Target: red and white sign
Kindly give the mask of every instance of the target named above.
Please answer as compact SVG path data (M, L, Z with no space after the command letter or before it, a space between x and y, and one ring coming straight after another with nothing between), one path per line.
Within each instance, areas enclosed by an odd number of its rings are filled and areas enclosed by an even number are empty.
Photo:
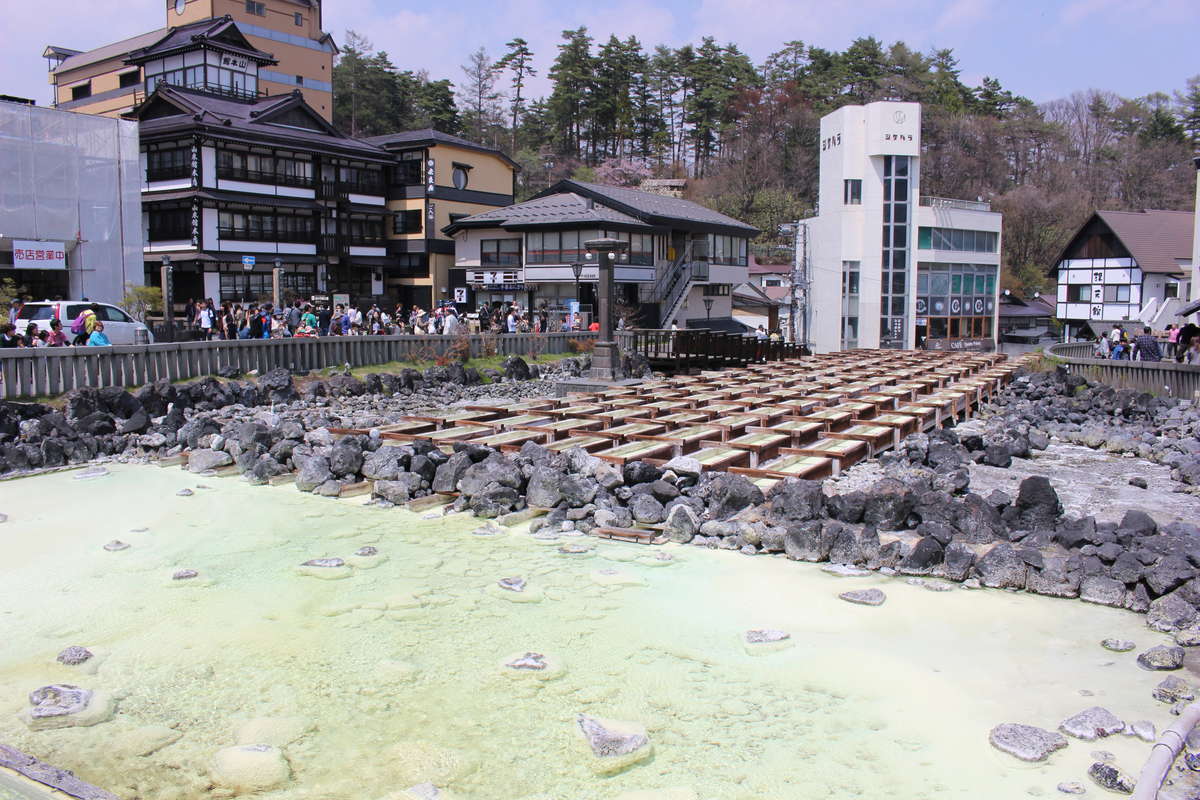
M21 240L13 240L13 267L20 269L66 269L66 255L65 246L60 242L45 242Z

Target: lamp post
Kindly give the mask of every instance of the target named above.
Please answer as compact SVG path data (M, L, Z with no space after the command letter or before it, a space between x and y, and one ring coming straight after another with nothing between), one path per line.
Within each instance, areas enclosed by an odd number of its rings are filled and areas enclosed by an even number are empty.
M599 238L584 242L588 259L595 259L598 267L597 298L597 311L600 327L599 338L593 351L590 377L600 380L613 380L616 376L616 371L619 361L617 344L613 339L613 329L611 317L611 307L613 267L619 253L624 252L629 246L629 242L611 238Z
M575 281L575 293L576 311L571 321L573 328L575 321L574 316L578 314L578 310L581 306L580 291L580 280L584 265L580 262L575 262L570 265Z
M161 260L161 285L164 314L164 322L166 326L168 341L174 341L173 292L173 270L170 255L162 255Z
M706 311L706 320L711 320L711 309L714 303L714 298L708 297L704 297L703 301Z

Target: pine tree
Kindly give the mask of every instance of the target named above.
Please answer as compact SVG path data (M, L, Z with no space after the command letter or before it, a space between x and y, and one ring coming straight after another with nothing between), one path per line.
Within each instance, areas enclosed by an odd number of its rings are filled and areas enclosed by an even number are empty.
M1187 79L1185 91L1175 93L1178 115L1189 141L1193 148L1200 148L1200 74Z
M585 122L583 113L591 94L594 78L594 67L591 52L591 40L586 27L561 32L564 44L558 45L559 53L548 75L554 83L554 88L548 100L549 117L554 141L559 152L577 157L582 155L581 147Z
M512 74L511 83L513 91L510 107L511 111L511 146L514 154L517 150L517 134L521 115L524 108L524 100L522 92L529 77L537 76L536 70L532 65L533 54L524 38L517 37L507 43L508 52L494 64L493 69L498 72L508 71Z
M481 47L468 56L468 61L461 68L466 77L464 85L460 89L460 95L468 110L466 117L466 127L475 142L485 142L487 133L495 123L498 114L500 93L496 90L497 72L485 48Z

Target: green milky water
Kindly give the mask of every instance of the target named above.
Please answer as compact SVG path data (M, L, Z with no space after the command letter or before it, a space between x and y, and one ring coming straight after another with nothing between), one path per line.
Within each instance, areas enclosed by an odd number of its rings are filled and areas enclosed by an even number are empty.
M11 517L0 529L0 739L128 798L202 798L228 796L210 787L209 764L244 719L298 717L310 732L283 748L293 775L286 787L259 796L295 800L377 800L426 779L471 800L532 797L608 800L633 791L689 788L698 798L865 798L986 800L1052 793L1058 781L1083 779L1093 749L1110 750L1135 775L1150 746L1128 736L1072 744L1045 764L1026 765L989 747L986 733L999 722L1022 722L1052 729L1064 718L1099 703L1126 720L1151 719L1161 728L1173 720L1149 695L1160 676L1137 669L1132 654L1111 654L1097 645L1106 635L1134 639L1142 650L1166 640L1127 612L1006 592L932 592L884 577L835 578L808 564L679 546L665 549L676 561L661 566L652 547L576 539L596 546L590 557L567 555L518 531L496 538L471 535L481 521L461 515L429 521L409 512L303 495L291 487L251 487L234 478L198 478L177 470L117 465L108 477L83 482L71 473L0 483L0 510ZM93 727L30 732L17 716L31 690L54 681L113 691L121 698L114 720ZM572 722L578 713L644 723L654 745L653 758L611 778L594 775ZM383 562L341 581L299 575L295 566L313 557L347 557L366 544L378 547ZM526 651L544 653L566 670L554 681L506 674L502 662ZM792 647L763 655L748 655L739 638L746 629L767 627L790 631ZM86 645L98 653L92 674L56 665L54 656L70 644ZM131 744L149 725L173 728L179 740L143 757ZM889 601L877 609L837 600L840 590L883 587ZM535 602L517 602L494 584L507 575L525 577ZM183 585L169 578L179 568L199 569L201 578ZM102 550L114 538L133 545L122 553Z

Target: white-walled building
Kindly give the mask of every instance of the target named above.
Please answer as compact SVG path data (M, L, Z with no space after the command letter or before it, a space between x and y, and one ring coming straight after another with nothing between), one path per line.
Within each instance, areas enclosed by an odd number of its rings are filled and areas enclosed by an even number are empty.
M1070 240L1052 269L1057 278L1056 316L1064 323L1063 334L1067 340L1109 331L1113 325L1145 324L1159 330L1180 321L1178 314L1193 289L1187 285L1191 282L1195 218L1193 212L1168 210L1108 211L1094 212Z
M920 151L921 105L888 101L859 106L844 106L821 120L820 149L819 215L802 221L811 283L809 338L817 352L862 348L993 349L995 340L1002 218L985 202L926 197L920 195Z
M594 305L597 266L586 258L585 241L603 236L621 239L631 244L614 269L614 302L626 312L637 309L635 324L641 327L708 327L742 332L745 328L732 318L731 289L748 279L748 243L758 229L688 200L627 188L563 180L527 201L458 219L443 229L455 239L455 268L463 268L478 304L513 303L532 309L545 308L554 315L566 314L578 303L586 321ZM571 264L583 264L577 284Z
M0 279L11 278L23 299L88 299L119 304L126 292L126 285L142 285L142 239L137 127L136 123L0 101L0 240Z

